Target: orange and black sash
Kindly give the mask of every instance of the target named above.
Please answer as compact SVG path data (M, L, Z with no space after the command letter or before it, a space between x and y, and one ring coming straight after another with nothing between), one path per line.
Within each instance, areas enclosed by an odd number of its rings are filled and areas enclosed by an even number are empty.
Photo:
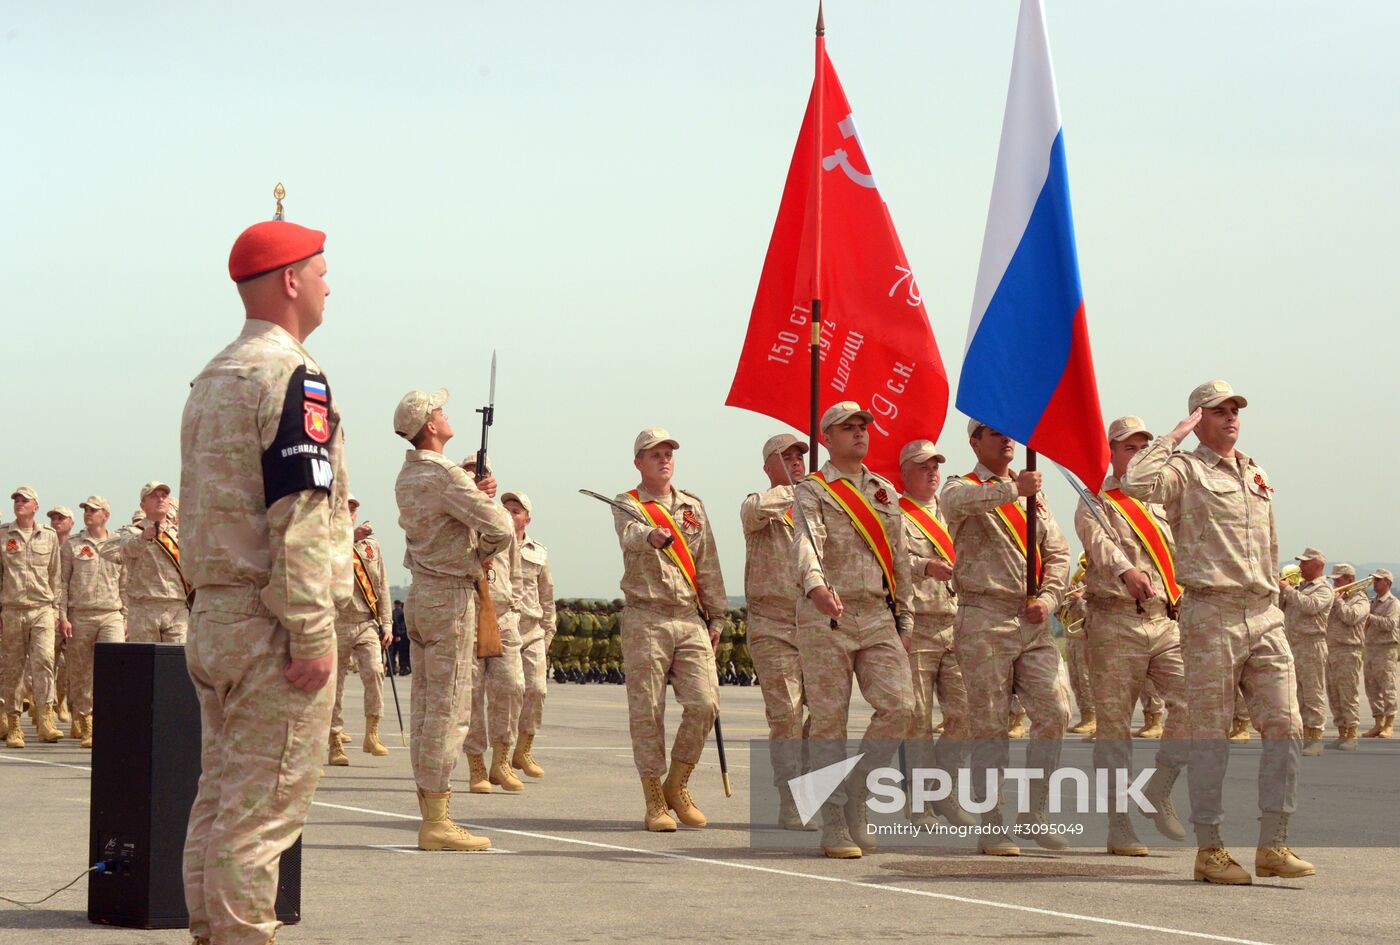
M374 589L366 568L358 550L352 547L353 560L352 564L355 581L371 613L378 620L378 596Z
M641 510L654 527L665 529L671 534L673 541L664 549L664 553L680 570L698 597L700 593L698 585L697 569L691 552L680 529L671 516L659 503L640 500L639 491L634 489L626 493Z
M904 513L932 543L937 553L951 564L957 561L951 537L944 525L922 504L907 496L901 496L899 502L901 508Z
M182 585L187 601L191 598L193 589L185 577L180 562L180 553L177 539L172 535L166 532L157 525L157 531L156 542L164 552L175 568Z
M1013 501L997 507L996 512L1024 558L1028 556L1026 539L1027 533L1027 521L1024 508L1019 502ZM1042 583L1044 565L1039 546L1034 549L1037 584ZM970 473L962 478L971 483L981 485L989 484L979 479L974 473Z
M883 572L889 597L893 600L895 592L894 559L893 547L881 521L867 498L847 480L841 477L829 482L820 472L810 474L809 478L817 481L847 514L856 530L863 538L875 556Z
M1148 553L1162 578L1166 594L1171 605L1175 607L1181 598L1182 590L1176 580L1172 552L1157 521L1140 501L1115 488L1106 490L1103 494L1122 514Z

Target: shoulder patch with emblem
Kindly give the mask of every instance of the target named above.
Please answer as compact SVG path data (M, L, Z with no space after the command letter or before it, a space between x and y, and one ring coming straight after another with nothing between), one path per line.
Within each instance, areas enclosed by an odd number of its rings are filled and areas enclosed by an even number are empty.
M90 559L94 557L94 552L91 545L82 545L79 554L82 558Z
M334 410L328 385L324 375L309 372L303 363L294 370L289 379L278 429L273 442L262 454L265 507L270 507L281 498L305 491L331 492L334 473L326 443L332 438L340 418Z

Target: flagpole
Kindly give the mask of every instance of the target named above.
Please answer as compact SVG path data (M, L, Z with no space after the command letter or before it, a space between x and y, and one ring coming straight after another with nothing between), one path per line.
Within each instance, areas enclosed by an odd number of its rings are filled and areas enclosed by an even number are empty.
M1037 495L1026 496L1026 594L1028 601L1035 599L1038 593L1038 577L1036 565L1037 529ZM1027 447L1025 471L1035 471L1037 455L1035 451Z
M809 417L809 466L811 473L818 470L818 431L820 408L820 376L821 288L822 196L822 168L823 90L824 40L825 29L822 2L819 0L819 10L816 25L814 83L814 126L813 131L815 202L814 224L815 228L813 290L811 313Z

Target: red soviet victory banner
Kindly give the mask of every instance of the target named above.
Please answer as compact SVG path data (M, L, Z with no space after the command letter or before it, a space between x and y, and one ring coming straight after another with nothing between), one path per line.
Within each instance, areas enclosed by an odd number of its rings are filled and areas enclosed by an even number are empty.
M765 414L803 430L809 426L811 311L814 297L821 301L819 411L838 401L855 400L875 415L866 465L902 486L897 454L910 439L937 439L945 421L948 402L948 380L919 291L858 135L852 111L818 34L818 74L797 141L752 310L747 335L726 404ZM818 112L821 116L820 154L814 147Z

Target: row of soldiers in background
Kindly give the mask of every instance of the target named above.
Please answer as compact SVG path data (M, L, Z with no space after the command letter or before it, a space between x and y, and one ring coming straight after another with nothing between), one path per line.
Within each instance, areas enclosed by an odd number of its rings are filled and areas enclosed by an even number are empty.
M623 600L560 599L557 603L557 632L549 648L550 673L555 681L577 683L603 682L617 684L626 683L622 665L622 643L619 616L623 606ZM753 686L758 682L747 644L747 608L739 607L727 611L715 656L718 679L721 685Z
M68 736L90 749L93 743L93 658L97 642L185 642L191 591L180 566L178 511L168 484L151 480L140 489L140 506L127 525L109 532L110 503L98 494L80 504L84 527L74 532L74 515L65 505L48 510L49 525L38 522L38 493L30 486L20 486L11 495L15 520L0 527L0 734L8 748L26 747L21 715L27 705L36 738L45 743L58 742L64 735L54 722L71 722Z

